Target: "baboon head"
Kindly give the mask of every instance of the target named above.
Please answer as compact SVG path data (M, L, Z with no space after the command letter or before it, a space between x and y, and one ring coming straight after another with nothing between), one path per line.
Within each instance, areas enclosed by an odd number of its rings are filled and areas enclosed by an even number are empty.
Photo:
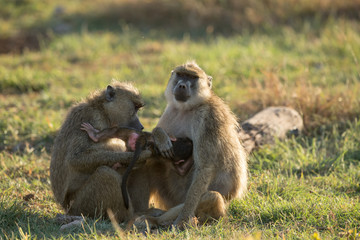
M128 127L133 128L140 131L144 128L140 122L137 115L138 111L144 104L137 89L130 84L126 83L120 83L115 81L110 85L108 85L105 91L104 96L105 98L103 103L105 111L109 119L112 126Z
M170 79L168 83L167 88L165 94L168 103L174 103L178 107L188 109L198 104L203 102L211 96L212 77L207 75L194 61L192 61L177 67L172 71Z

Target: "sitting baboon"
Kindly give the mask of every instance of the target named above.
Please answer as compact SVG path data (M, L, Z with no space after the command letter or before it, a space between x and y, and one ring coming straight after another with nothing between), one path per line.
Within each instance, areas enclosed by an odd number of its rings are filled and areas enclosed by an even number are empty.
M128 210L124 206L121 190L122 174L126 169L120 168L118 172L111 167L117 164L128 165L133 158L134 152L127 152L123 141L119 139L111 139L98 143L93 142L84 131L80 129L81 123L88 122L97 129L103 129L115 126L125 126L140 130L144 129L137 116L137 110L143 106L143 102L137 89L130 84L125 83L113 82L106 90L94 92L84 101L73 106L69 112L54 142L50 166L50 174L51 186L56 200L66 211L70 215L82 215L95 217L106 216L107 209L111 209L118 221L125 221L132 218L135 206L131 204ZM143 181L138 184L132 182L139 188L130 195L138 205L139 210L146 210L148 205L136 200L146 198L149 193L145 178L136 177L137 181ZM139 158L142 163L151 156L151 151L143 150ZM141 171L137 171L137 175L144 175Z
M238 136L239 125L236 118L227 105L211 91L212 83L212 78L205 73L195 62L187 62L186 64L176 67L172 73L165 92L167 106L157 125L166 131L170 136L181 137L187 137L193 141L193 155L194 167L185 177L174 174L174 168L165 162L150 161L145 164L152 165L152 180L151 184L155 204L169 210L160 217L148 218L149 223L163 225L172 224L180 226L196 217L202 222L212 218L218 219L226 214L226 202L232 199L242 197L247 189L247 155Z

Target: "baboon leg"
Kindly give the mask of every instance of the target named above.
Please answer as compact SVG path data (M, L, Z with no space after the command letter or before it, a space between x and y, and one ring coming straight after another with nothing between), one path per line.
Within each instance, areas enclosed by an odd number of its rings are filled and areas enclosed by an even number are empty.
M195 212L195 216L197 217L200 224L216 219L216 220L226 216L226 205L225 201L223 197L219 192L215 191L208 191L202 195L200 202ZM168 226L172 224L176 219L181 212L183 208L184 204L182 203L170 209L162 215L158 217L147 217L148 222L153 225Z
M195 212L196 217L197 217L200 224L216 219L217 220L221 218L226 216L226 205L225 200L221 194L219 192L215 191L208 191L203 195L199 204Z
M148 225L151 229L152 228L160 226L170 226L180 213L184 205L185 204L180 204L170 209L161 215L159 216L155 216L148 213L139 217L138 217L134 220L133 224L138 230L146 229Z
M94 172L86 182L76 193L72 201L70 201L70 208L68 212L71 215L82 215L93 217L107 216L107 209L110 209L114 214L117 221L121 222L130 220L133 215L133 209L130 202L129 210L125 208L121 192L121 175L111 168L106 166L101 166Z
M147 219L150 225L161 226L170 226L175 220L180 213L184 205L183 203L182 203L170 209L159 217L147 217Z

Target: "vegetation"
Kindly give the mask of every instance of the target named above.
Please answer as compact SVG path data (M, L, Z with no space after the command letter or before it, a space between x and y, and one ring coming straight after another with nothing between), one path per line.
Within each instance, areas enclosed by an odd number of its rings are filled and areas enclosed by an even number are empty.
M244 0L209 0L189 1L150 0L146 1L114 0L98 1L0 0L0 190L0 239L29 238L130 238L146 237L141 233L116 230L109 221L88 219L82 227L60 232L60 226L55 220L55 214L63 212L54 201L49 182L49 164L53 140L70 106L85 97L93 90L106 87L112 78L133 82L140 90L147 105L139 114L147 131L154 127L165 106L164 91L171 69L189 59L195 59L204 70L214 77L214 90L229 104L241 121L268 106L281 105L293 107L303 115L306 129L302 136L264 147L250 155L249 164L250 177L249 192L245 199L231 202L228 218L211 225L188 229L184 231L166 230L147 236L152 239L237 238L354 239L359 236L360 224L360 43L360 0L315 0L311 1L265 0L256 1Z

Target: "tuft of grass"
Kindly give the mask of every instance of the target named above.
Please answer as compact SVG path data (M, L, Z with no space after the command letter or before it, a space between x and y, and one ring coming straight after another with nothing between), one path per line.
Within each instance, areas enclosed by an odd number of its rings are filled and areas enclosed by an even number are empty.
M263 82L256 79L248 89L248 95L254 96L247 102L238 104L238 109L244 109L255 113L269 106L286 106L294 108L302 115L305 127L305 132L310 133L322 126L330 125L335 122L344 122L350 119L354 119L360 115L360 100L358 99L360 87L358 80L351 84L347 84L335 87L329 92L325 92L329 90L315 85L309 81L299 80L292 84L287 79L283 79L277 74L273 72L264 72L264 77Z

